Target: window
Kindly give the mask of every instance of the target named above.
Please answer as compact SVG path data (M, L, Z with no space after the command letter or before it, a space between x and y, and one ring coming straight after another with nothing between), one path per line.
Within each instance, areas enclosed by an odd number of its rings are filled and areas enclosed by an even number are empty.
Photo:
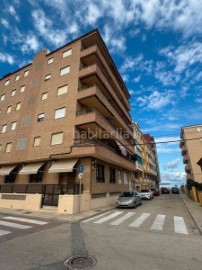
M55 112L55 119L57 119L65 117L65 114L66 108L59 108L61 109L56 109Z
M68 89L68 85L66 85L59 87L57 90L57 95L62 95L66 93L67 93Z
M17 150L21 150L26 148L27 140L27 138L20 138L18 141L17 146L16 150L17 148Z
M35 147L40 145L41 137L35 137L34 139L33 146Z
M15 81L18 81L20 79L20 75L16 75Z
M20 87L20 93L24 92L25 90L25 85L24 85Z
M11 152L12 144L13 143L7 143L6 146L6 152L9 153Z
M121 184L122 183L121 174L121 170L118 170L118 183Z
M60 70L60 76L62 76L69 73L70 71L70 66L67 66L61 69Z
M2 133L5 133L7 128L7 124L6 124L2 126Z
M71 55L72 53L72 49L69 49L63 52L63 58L64 58Z
M15 130L17 125L17 122L15 121L16 122L12 122L11 126L11 130Z
M10 81L11 80L6 80L4 85L6 86L9 85Z
M1 95L0 101L6 100L5 99L5 94Z
M16 110L20 110L21 108L21 102L20 102L16 104Z
M98 164L97 163L96 170L96 181L100 183L104 183L105 182L104 169L104 165Z
M128 173L124 172L124 184L128 184L128 179L127 174Z
M51 145L55 145L62 144L63 140L63 133L62 132L58 133L52 134L51 139Z
M16 90L12 90L11 95L11 96L15 96L16 92Z
M115 168L111 168L109 169L110 171L110 180L109 178L110 183L116 183L116 177L115 172Z
M29 70L26 70L24 73L24 77L28 76L29 72Z
M39 122L44 121L45 115L45 113L42 113L38 114L37 122L38 121Z
M16 178L16 176L18 173L19 167L18 166L10 172L10 174L5 176L5 181L3 182L8 183L14 183Z
M49 64L53 63L54 59L55 58L51 58L49 59L48 60L48 64Z
M45 81L46 81L50 80L51 76L51 74L47 74L45 77Z
M2 144L0 144L0 152L2 149Z
M41 100L46 100L48 96L48 95L47 91L46 93L42 93Z
M38 183L42 182L44 169L44 166L43 166L38 170L37 174L31 174L29 177L29 182L32 183Z
M22 121L22 126L25 127L30 125L31 123L31 116L25 116Z
M7 113L11 113L12 107L13 106L8 106L7 109Z

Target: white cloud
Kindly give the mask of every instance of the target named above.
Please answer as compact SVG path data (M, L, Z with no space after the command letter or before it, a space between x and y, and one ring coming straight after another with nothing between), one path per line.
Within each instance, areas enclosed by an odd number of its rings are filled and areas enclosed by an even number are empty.
M154 91L154 92L147 96L146 95L137 98L137 104L141 107L143 107L148 110L159 110L168 105L169 104L173 104L174 102L174 92L170 90L169 91L162 93L158 91Z
M15 21L19 21L19 16L18 16L16 11L14 7L15 6L9 5L7 9L7 10L12 16L13 17L17 20Z
M6 19L2 18L1 21L1 23L4 27L9 28L10 27L9 23Z
M170 183L170 185L180 185L186 182L186 173L181 171L172 171L170 172L161 174L161 184L166 183Z
M38 35L39 35L47 41L55 45L56 46L60 46L66 42L67 37L67 33L63 30L54 29L53 25L53 21L50 18L46 17L45 13L41 10L37 9L37 10L32 11L32 16L35 29L36 28Z
M178 158L174 160L165 164L163 167L165 169L176 169L179 165L181 163L181 159Z
M195 102L196 101L198 103L202 103L202 98L196 98Z
M175 66L175 72L180 73L181 73L185 70L186 70L193 65L197 63L202 63L202 43L200 42L194 41L196 42L191 42L187 44L179 46L178 48L172 47L168 47L164 48L159 51L160 54L166 56L168 60L171 64Z
M122 71L120 72L125 72L131 70L135 67L137 66L138 68L138 66L143 60L143 54L139 54L138 56L134 58L130 57L126 57L120 69Z
M141 78L140 74L138 77L137 75L134 79L135 82L139 82Z
M11 65L15 63L15 60L13 56L9 54L5 53L1 53L0 51L0 62L3 62L11 64Z
M15 27L12 32L12 34L8 39L12 44L16 46L17 45L20 50L21 50L23 54L25 53L36 52L40 47L40 43L36 35L31 32L29 33L24 33L20 31L17 27Z
M23 43L21 48L22 52L26 52L24 53L32 51L36 52L39 49L40 45L39 41L38 41L37 37L32 34L28 34L26 37L26 38Z
M103 33L103 38L106 43L108 46L111 53L116 53L120 54L123 50L124 52L126 48L126 41L125 37L121 36L121 37L114 32L113 28L109 27L111 26L106 25L104 28Z

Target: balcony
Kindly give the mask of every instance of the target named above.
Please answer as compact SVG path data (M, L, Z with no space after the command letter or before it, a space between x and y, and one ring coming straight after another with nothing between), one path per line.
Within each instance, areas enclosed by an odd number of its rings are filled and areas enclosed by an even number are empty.
M99 110L104 116L109 117L113 117L114 119L113 120L118 129L119 128L124 129L133 139L133 133L132 131L118 113L113 106L108 100L103 93L99 88L97 85L95 85L88 88L82 89L79 90L77 97L78 101L82 104L91 109L95 108Z
M188 174L192 173L191 172L191 165L190 164L186 164L185 169L185 170L187 173Z
M185 146L185 141L181 140L179 144L179 147L182 148L182 146Z
M96 84L101 90L102 85L104 85L108 92L113 98L119 107L121 111L122 111L129 122L130 124L132 121L131 116L130 116L128 111L123 104L120 99L117 95L116 92L109 82L104 74L101 70L97 63L95 63L91 65L86 67L81 68L79 72L79 78L81 79L82 83L89 85L94 85Z
M188 164L189 159L187 154L183 156L183 162L184 164Z
M184 144L181 148L181 152L182 156L186 155L187 153L187 149L185 145Z
M140 162L135 161L135 170L137 171L141 171L142 172L143 171L143 167L142 164L138 163Z
M135 166L135 162L119 154L113 149L110 147L106 145L99 145L99 143L97 144L88 144L78 145L77 147L75 144L72 150L71 157L79 157L79 158L91 156L104 161L110 164L112 164L128 170L134 171Z
M133 146L129 144L129 142L123 138L122 134L119 133L119 132L114 125L112 121L111 121L101 114L98 110L94 109L93 110L88 112L84 111L78 111L77 114L75 121L75 126L77 126L87 131L92 131L96 138L105 138L105 139L109 138L113 138L118 141L124 146L128 149L129 152L133 153L134 151Z
M110 80L110 84L115 86L114 87L116 88L116 93L118 90L119 98L123 100L124 104L129 111L130 109L130 105L126 97L127 95L128 99L130 96L126 89L125 90L125 86L123 83L120 79L120 78L115 75L117 73L116 72L113 67L113 65L109 65L100 50L97 44L95 44L90 47L86 49L81 51L81 60L85 65L89 65L90 64L94 61L99 61L103 67L103 68L108 75L109 78L111 78Z

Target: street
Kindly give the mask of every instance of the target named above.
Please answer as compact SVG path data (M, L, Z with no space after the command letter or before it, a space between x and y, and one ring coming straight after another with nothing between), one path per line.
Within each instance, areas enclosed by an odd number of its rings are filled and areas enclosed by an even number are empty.
M111 270L118 269L152 269L156 270L169 269L186 269L201 269L202 261L201 255L202 245L201 236L196 226L179 195L174 195L173 194L156 197L151 201L143 201L143 205L139 206L135 209L119 209L113 208L82 220L78 223L61 223L61 225L54 221L52 226L39 231L36 230L26 235L20 234L16 237L0 243L0 262L2 270L17 269L68 269L63 262L72 255L78 255L87 254L93 257L97 263L90 269L107 269ZM7 219L0 217L0 230L6 230L5 226L1 225L2 220L11 222L11 218ZM49 226L46 224L38 225L33 226Z

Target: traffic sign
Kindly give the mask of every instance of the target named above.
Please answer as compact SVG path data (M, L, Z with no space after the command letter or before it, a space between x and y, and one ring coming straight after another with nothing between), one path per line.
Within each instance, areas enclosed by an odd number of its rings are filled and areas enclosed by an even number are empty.
M79 173L78 176L79 179L82 179L83 177L83 173Z
M81 173L83 172L84 168L82 164L79 164L78 167L78 172Z

